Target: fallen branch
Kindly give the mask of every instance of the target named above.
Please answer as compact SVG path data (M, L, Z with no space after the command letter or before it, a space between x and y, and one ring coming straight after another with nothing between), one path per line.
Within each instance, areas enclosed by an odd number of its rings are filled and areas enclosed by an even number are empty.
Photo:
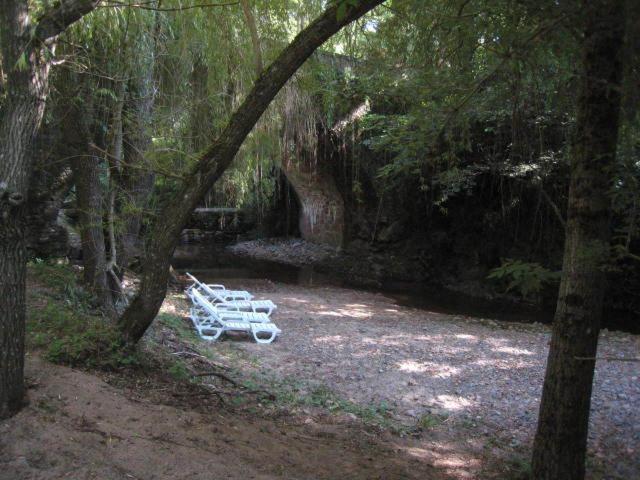
M640 362L640 358L635 358L613 357L575 357L573 358L577 360L588 361L611 361L632 362Z
M212 371L210 372L203 372L191 375L194 377L215 376L220 378L230 383L237 388L246 390L246 394L263 394L272 401L276 400L275 394L263 389L252 390L248 390L245 386L221 372Z
M214 376L218 377L230 383L235 386L241 388L245 388L235 380L223 373L214 371L209 371L211 372L203 372L192 374L193 377L197 377Z

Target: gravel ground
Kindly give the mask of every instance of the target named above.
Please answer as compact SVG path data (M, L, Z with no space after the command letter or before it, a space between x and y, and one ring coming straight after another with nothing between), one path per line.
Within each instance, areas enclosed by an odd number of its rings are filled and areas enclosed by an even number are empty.
M235 244L228 247L229 251L236 255L249 257L273 261L296 266L311 265L317 264L339 256L338 251L333 247L317 244L294 238L289 239L279 238L272 239L259 239Z
M482 458L508 451L528 455L535 429L550 334L548 327L538 324L507 324L485 319L448 315L399 306L383 295L342 288L293 286L260 280L239 279L227 282L231 287L252 290L260 297L273 299L279 307L272 320L283 330L282 337L272 345L266 346L231 339L226 342L258 359L260 368L284 377L294 377L325 384L346 398L362 404L387 402L402 423L413 424L428 416L436 420L429 434L413 447L417 456L429 457L436 465L439 455L434 447L444 445L460 454L458 460L452 462L451 471L458 478L489 478L481 475ZM589 479L640 479L640 362L598 361L595 378L589 441ZM640 336L604 331L601 336L598 357L640 358Z

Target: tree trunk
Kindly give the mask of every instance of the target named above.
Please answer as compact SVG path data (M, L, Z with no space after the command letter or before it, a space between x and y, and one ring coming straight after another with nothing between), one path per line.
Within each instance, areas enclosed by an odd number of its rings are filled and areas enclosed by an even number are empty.
M0 45L2 60L2 68L6 76L5 88L7 93L0 115L0 296L3 302L0 312L0 418L8 417L19 410L23 402L24 386L23 374L24 360L26 256L25 223L26 211L25 203L28 193L28 184L31 173L30 150L41 123L48 91L49 61L50 52L55 51L55 38L68 26L95 8L99 0L71 0L62 4L57 4L43 13L35 27L30 24L29 6L27 0L0 0Z
M536 480L582 480L585 473L585 460L591 393L601 316L604 285L603 267L609 256L610 202L608 193L611 186L617 139L622 65L621 54L625 24L623 0L597 0L584 3L585 23L581 81L576 128L577 132L573 153L563 271L550 348L532 460L533 476Z
M84 271L83 274L85 283L95 295L100 305L110 317L115 317L115 310L112 293L108 282L106 252L103 224L103 193L100 181L101 160L92 150L92 138L90 124L92 123L93 115L91 98L82 89L78 95L70 96L67 103L68 109L63 128L63 138L69 151L76 189L76 208L78 212ZM80 82L72 77L68 77L69 84L75 85Z
M252 45L254 52L254 67L256 72L256 76L260 75L263 69L263 65L260 41L256 23L251 7L248 2L248 0L240 0L241 5L247 26L250 33Z
M135 344L143 335L155 317L165 297L170 261L174 250L179 240L180 233L198 203L231 163L242 143L280 89L313 52L336 32L380 4L384 0L361 0L354 6L348 6L344 14L339 16L337 5L333 5L299 34L280 54L276 60L262 73L241 105L234 113L218 138L202 155L190 174L186 178L181 189L158 216L149 236L149 241L141 275L141 285L139 293L121 318L119 323L126 340Z
M49 66L40 56L38 52L30 52L26 49L29 36L29 25L25 24L28 8L26 2L15 2L0 3L0 45L2 49L3 68L7 76L6 88L7 94L3 107L0 128L0 296L2 303L0 310L0 418L5 418L17 412L23 404L24 385L23 380L25 315L26 245L25 233L26 223L26 204L30 171L30 158L32 143L43 114ZM22 58L27 64L18 69L17 63Z

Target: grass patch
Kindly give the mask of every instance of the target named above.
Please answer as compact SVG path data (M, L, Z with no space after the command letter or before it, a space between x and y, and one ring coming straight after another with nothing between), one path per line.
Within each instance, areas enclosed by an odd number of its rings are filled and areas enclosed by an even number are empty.
M417 423L417 427L425 431L436 427L443 423L446 418L443 416L426 413L421 415Z
M29 310L27 318L27 342L30 347L43 349L45 358L53 363L111 370L119 369L139 363L137 356L127 349L120 333L114 323L96 313L91 304L91 296L78 286L75 273L69 265L38 262L29 265L29 273L35 277L38 282L46 286L49 290L38 294L47 298L46 306L32 306Z
M283 407L302 407L309 406L326 409L327 411L336 415L345 414L352 414L359 418L364 424L390 430L399 434L406 434L407 428L392 418L392 411L389 405L385 402L363 405L344 399L329 387L325 385L310 385L306 382L291 378L283 379L274 378L267 382L259 382L268 385L268 390L276 396L275 405ZM250 385L256 385L255 379Z
M183 361L177 360L167 369L168 373L176 380L181 381L187 381L191 380L191 375L184 362Z
M529 480L533 478L532 476L533 474L531 465L528 459L517 457L513 457L508 459L506 463L507 465L509 480Z
M201 339L191 327L190 325L185 323L183 317L167 313L159 313L155 321L172 330L183 340L187 340L194 343L201 342Z
M139 363L134 353L128 351L120 333L114 325L104 318L88 315L64 305L60 305L51 301L47 306L30 313L27 325L27 331L30 346L44 349L46 359L54 363L76 366L83 366L110 370L117 369Z

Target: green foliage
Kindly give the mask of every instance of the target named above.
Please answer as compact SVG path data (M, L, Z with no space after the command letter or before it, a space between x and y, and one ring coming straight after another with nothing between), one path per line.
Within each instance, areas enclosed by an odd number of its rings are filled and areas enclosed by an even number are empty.
M74 366L80 366L110 370L124 368L138 363L137 355L128 350L119 331L111 321L97 314L93 308L91 295L77 284L76 274L70 265L58 262L50 263L35 259L28 267L29 274L35 281L35 290L41 284L48 290L44 292L38 291L34 299L38 302L30 307L27 319L27 341L33 347L43 349L45 357L52 362ZM45 305L38 304L43 298L47 301Z
M177 361L171 365L168 369L168 373L175 379L179 381L188 381L191 377L190 373L182 361Z
M436 427L442 423L446 418L442 416L438 415L430 414L426 413L421 415L417 422L417 426L421 429L426 431Z
M358 5L358 0L337 0L336 2L337 6L336 15L339 21L343 19L348 13L350 8Z
M163 312L156 317L156 321L165 326L175 331L180 338L194 342L200 341L200 337L196 334L189 324L185 323L182 317Z
M38 282L48 287L57 291L63 291L68 287L76 287L76 275L68 263L55 261L49 262L36 258L28 264L29 274L33 276Z
M533 295L540 294L545 286L558 282L560 278L560 272L554 272L543 267L537 263L530 263L511 259L507 259L502 262L501 266L496 268L491 271L487 278L496 281L505 288L506 292L515 292L526 299Z
M135 354L127 350L120 333L114 325L104 318L92 316L81 313L69 306L51 302L46 307L32 311L29 317L27 326L30 344L35 347L44 348L46 358L53 362L73 366L81 366L111 370L127 367L139 363Z
M520 457L512 457L507 460L506 464L508 471L508 480L531 480L533 475L531 464L529 459L525 459Z

